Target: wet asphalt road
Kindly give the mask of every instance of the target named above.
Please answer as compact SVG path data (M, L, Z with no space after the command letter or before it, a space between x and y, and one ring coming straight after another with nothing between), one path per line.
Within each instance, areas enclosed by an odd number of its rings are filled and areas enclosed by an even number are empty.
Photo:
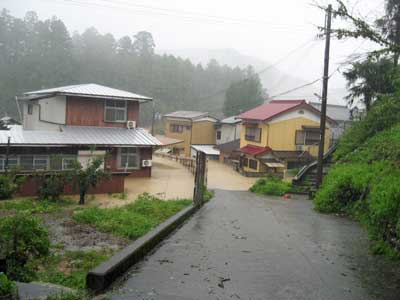
M343 218L318 214L312 211L312 203L307 200L287 200L259 197L248 192L238 192L217 190L215 198L198 212L144 261L133 268L122 281L115 285L109 295L112 300L150 299L175 300L192 299L308 299L341 299L375 299L396 300L400 299L400 265L379 257L369 255L367 235L363 229L355 223Z

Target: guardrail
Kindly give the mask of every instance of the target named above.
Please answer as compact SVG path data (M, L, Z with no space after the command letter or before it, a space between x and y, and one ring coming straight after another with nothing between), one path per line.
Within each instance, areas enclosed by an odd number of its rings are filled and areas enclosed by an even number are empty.
M303 167L293 179L293 182L296 182L300 180L308 171L316 166L318 162L315 160L309 164L304 166ZM336 149L338 145L339 144L334 144L334 145L330 147L323 157L323 161L325 161Z

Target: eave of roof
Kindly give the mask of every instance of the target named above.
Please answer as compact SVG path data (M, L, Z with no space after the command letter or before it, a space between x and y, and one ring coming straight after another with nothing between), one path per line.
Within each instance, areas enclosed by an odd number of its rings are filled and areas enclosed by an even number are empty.
M241 119L244 121L258 121L267 122L281 115L300 108L307 109L312 112L320 116L321 112L310 104L307 104L305 100L274 100L270 102L257 107L252 109L237 116L237 118ZM333 124L337 122L327 116L327 121ZM268 113L268 109L273 110Z
M55 96L59 95L66 96L72 96L90 98L96 98L113 99L146 102L154 100L150 97L141 95L130 92L109 87L91 83L92 84L85 84L66 86L34 91L24 93L23 100L36 100Z
M13 126L10 131L0 132L0 146L6 146L9 135L11 138L11 146L31 147L50 146L89 146L126 147L143 147L162 146L161 142L141 128L131 129L116 128L85 126L61 126L60 131L30 130L23 130L21 126Z
M262 147L254 145L249 144L239 149L239 152L246 154L255 156L258 155L268 152L270 152L273 150L269 147Z

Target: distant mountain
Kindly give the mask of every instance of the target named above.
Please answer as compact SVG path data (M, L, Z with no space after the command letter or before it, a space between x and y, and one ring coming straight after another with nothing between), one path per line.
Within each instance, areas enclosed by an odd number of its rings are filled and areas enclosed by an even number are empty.
M244 68L250 65L258 72L268 68L268 69L260 74L260 78L264 87L270 96L274 96L300 86L307 84L307 81L288 74L275 67L267 68L271 65L270 63L261 59L254 57L245 55L236 50L231 48L219 49L183 49L163 50L158 52L169 54L190 60L194 63L199 63L205 66L211 59L215 59L220 65L227 65L231 67L237 67ZM321 94L321 84L318 83L312 86L306 87L288 94L276 97L281 99L304 98L307 100L314 101L318 100L314 93ZM346 95L345 89L335 89L329 102L334 103L344 103L340 100Z

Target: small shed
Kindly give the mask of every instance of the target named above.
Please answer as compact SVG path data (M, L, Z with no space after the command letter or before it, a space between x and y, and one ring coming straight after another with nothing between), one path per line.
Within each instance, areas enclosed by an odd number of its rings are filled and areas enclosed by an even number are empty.
M220 155L220 151L214 147L216 146L214 145L192 145L191 148L191 157L196 157L198 151L203 152L205 153L208 159L214 160L218 160Z

